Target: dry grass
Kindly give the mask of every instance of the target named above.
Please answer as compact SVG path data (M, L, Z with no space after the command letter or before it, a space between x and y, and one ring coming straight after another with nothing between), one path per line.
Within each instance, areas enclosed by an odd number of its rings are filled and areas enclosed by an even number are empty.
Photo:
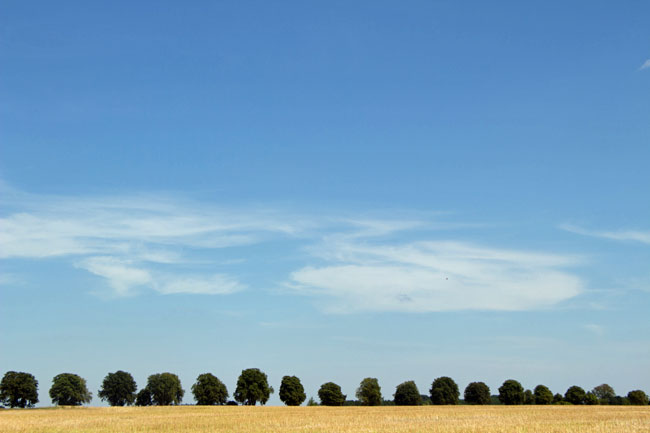
M324 407L208 407L183 406L177 407L123 408L60 408L25 410L0 410L0 432L40 433L45 432L85 433L206 432L244 432L248 433L277 432L435 432L443 433L470 432L504 433L509 432L591 432L614 433L650 432L650 407L622 407L520 406L516 407L490 406L484 407L466 406L382 407L369 408L357 407L328 408Z

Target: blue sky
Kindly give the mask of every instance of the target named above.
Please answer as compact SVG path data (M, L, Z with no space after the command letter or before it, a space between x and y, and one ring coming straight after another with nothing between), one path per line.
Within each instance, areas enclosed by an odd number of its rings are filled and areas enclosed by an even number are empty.
M424 394L435 377L451 375L463 389L470 381L485 381L495 394L503 380L515 377L528 389L542 382L561 394L574 383L589 389L606 381L620 394L639 388L650 392L650 265L650 29L646 2L316 2L5 2L0 19L0 298L0 370L31 371L40 382L41 403L47 405L51 377L65 371L85 376L94 395L106 373L121 369L132 372L141 387L149 374L168 371L179 374L191 403L190 387L200 373L213 372L233 391L241 369L259 366L278 390L282 375L298 375L312 397L323 382L336 381L350 397L363 377L377 377L388 399L398 383L414 379Z

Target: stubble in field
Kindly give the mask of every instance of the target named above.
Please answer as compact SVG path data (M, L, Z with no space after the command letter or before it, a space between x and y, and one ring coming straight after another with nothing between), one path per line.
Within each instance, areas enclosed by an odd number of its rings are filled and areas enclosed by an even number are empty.
M23 410L5 410L0 412L0 430L4 433L16 432L25 433L63 432L70 433L126 433L181 432L185 433L208 432L241 432L245 433L288 432L435 432L443 433L468 432L504 433L509 432L600 432L615 433L650 432L650 407L616 407L526 406L504 407L449 406L392 407L215 407L182 406L178 407L120 408L62 408Z

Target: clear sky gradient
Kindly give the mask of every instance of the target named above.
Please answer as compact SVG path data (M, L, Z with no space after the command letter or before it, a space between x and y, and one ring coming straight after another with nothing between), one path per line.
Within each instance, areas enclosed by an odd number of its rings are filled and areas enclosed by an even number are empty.
M213 372L233 391L241 369L255 366L265 371L277 391L282 375L299 375L310 397L327 381L338 382L350 398L363 377L378 377L385 398L392 398L396 384L413 379L425 394L436 376L452 376L463 389L470 381L485 381L495 394L502 381L513 377L530 389L542 382L558 393L576 384L588 390L606 381L622 396L634 388L650 392L650 32L648 2L264 1L146 2L4 1L0 15L0 371L31 371L39 379L41 404L46 405L52 376L71 371L86 378L94 396L106 373L120 369L130 371L143 387L149 374L167 371L179 374L191 403L190 387L200 373Z

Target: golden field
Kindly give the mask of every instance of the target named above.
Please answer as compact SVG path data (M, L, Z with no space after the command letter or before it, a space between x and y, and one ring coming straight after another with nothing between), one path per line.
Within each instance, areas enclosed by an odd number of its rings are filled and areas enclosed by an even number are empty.
M137 433L154 432L244 432L248 433L277 432L434 432L500 432L591 432L614 433L650 432L650 407L582 406L482 406L358 407L217 407L180 406L176 407L78 408L58 408L0 411L0 432L38 433L43 432Z

